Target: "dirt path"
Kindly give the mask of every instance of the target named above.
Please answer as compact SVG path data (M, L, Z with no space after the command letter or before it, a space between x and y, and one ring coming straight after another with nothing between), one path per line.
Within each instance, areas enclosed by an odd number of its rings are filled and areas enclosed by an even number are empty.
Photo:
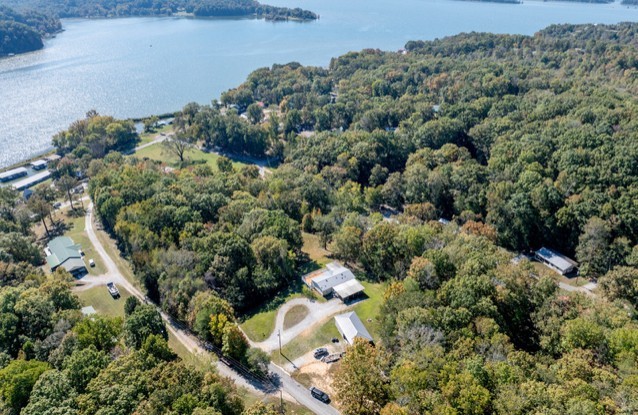
M253 347L257 347L267 352L275 351L279 346L279 335L281 335L281 346L287 344L303 332L312 328L320 325L335 314L348 309L348 306L336 298L325 303L320 303L304 298L298 298L289 301L279 309L276 318L274 330L268 338L261 342L251 342ZM299 305L307 306L309 313L301 322L288 329L284 329L284 319L287 312L292 308Z

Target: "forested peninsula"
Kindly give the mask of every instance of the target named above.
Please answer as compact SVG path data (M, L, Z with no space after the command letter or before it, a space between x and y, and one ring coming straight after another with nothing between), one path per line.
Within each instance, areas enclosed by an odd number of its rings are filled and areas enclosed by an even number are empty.
M259 372L269 358L250 346L237 324L259 306L270 312L284 292L315 298L306 290L295 291L301 275L319 265L310 256L319 251L350 266L364 283L376 286L381 294L361 301L371 314L364 323L374 335L374 345L357 339L328 376L332 376L333 398L344 415L501 415L564 414L569 415L636 414L638 410L638 118L638 25L556 25L530 36L471 33L430 41L410 41L400 53L368 49L334 58L326 69L291 63L261 69L211 105L189 104L176 113L170 132L163 136L161 156L123 155L140 141L132 123L91 112L54 137L53 143L62 158L52 165L54 187L64 194L84 176L101 225L113 237L147 297L201 338ZM169 350L165 324L154 307L127 299L123 317L83 316L67 272L43 273L42 243L34 232L34 221L47 236L56 221L51 205L57 197L49 184L36 188L28 202L9 188L0 188L0 412L13 415L51 412L78 415L103 414L272 415L274 408L244 405L236 388L207 367L192 368ZM576 258L582 279L598 283L593 292L519 255L543 245ZM219 156L213 163L190 160L195 151L208 155L214 150L247 157L269 157L269 172ZM71 209L84 221L84 210Z
M43 48L43 37L59 32L62 28L59 18L112 18L116 17L190 15L196 17L253 17L276 21L289 20L310 21L319 18L314 12L297 8L274 7L262 4L254 0L159 0L151 2L140 0L82 0L78 1L68 0L0 0L0 56L16 54L37 50Z
M62 18L102 18L140 16L166 16L181 13L190 14L197 17L230 17L253 16L273 20L285 20L289 19L304 20L314 20L318 18L315 13L297 8L293 9L266 5L254 0L158 0L154 1L136 0L53 0L1 0L0 3L8 5L18 9L31 9Z
M4 6L0 6L0 56L28 52L43 48L43 37L59 32L61 29L61 23L58 19L49 15L32 11L18 12L10 8Z

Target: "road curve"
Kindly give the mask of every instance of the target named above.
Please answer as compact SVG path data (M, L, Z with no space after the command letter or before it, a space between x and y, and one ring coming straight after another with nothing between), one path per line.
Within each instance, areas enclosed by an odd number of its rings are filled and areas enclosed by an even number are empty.
M275 351L279 346L279 334L281 334L281 342L282 346L293 340L303 332L311 329L322 324L330 317L340 312L348 310L348 306L338 299L334 299L324 303L321 303L304 298L297 298L289 301L280 308L277 313L274 330L268 338L261 342L251 342L251 346L260 348L267 352ZM286 313L293 307L299 305L308 307L309 313L301 322L288 329L284 329L284 321Z

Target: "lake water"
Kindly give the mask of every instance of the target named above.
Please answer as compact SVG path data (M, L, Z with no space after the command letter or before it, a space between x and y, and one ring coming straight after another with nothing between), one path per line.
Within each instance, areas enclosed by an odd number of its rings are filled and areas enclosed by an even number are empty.
M320 14L320 20L310 23L282 22L242 19L135 18L109 20L68 20L63 22L66 31L48 42L42 51L0 60L0 168L50 149L51 136L93 108L100 113L123 118L144 116L175 111L190 101L208 103L222 92L240 84L250 72L260 67L296 61L309 65L327 66L331 58L352 50L367 48L396 50L412 39L432 39L461 32L482 31L505 33L532 34L552 23L615 23L623 21L638 21L638 8L630 8L617 4L605 5L527 1L521 5L430 0L262 0L268 4L307 8Z

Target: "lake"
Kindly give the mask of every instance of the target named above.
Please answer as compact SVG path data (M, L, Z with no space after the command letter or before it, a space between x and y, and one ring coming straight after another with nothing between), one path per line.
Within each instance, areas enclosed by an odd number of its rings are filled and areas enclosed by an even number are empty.
M551 3L532 1L519 5L433 0L263 0L269 4L310 9L321 15L320 20L311 23L279 22L245 19L135 18L105 20L64 20L65 32L48 41L42 51L0 60L0 168L49 150L52 136L91 109L121 118L138 117L175 111L189 102L208 103L226 90L240 84L250 72L260 67L295 61L308 65L328 66L330 58L352 50L367 48L398 50L409 40L434 38L472 31L531 34L553 23L615 23L623 21L638 21L638 9L614 4Z

